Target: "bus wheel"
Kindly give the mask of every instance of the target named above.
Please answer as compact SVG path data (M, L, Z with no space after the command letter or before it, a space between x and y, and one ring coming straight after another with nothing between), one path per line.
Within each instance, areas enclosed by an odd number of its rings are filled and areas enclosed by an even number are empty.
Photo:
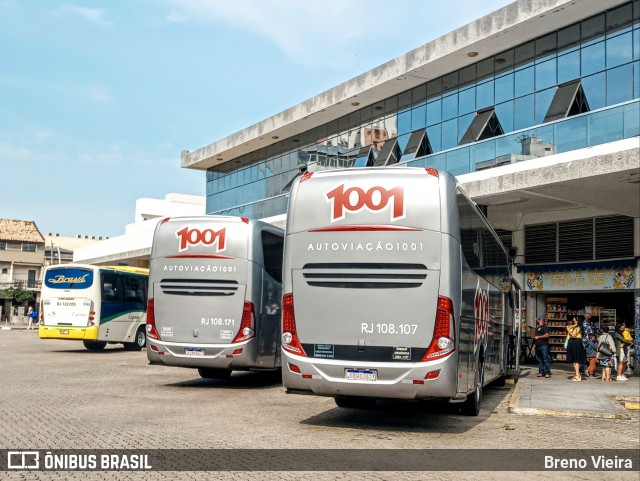
M352 396L338 396L334 398L334 400L337 406L343 408L369 409L375 407L376 403L376 399L372 398Z
M99 351L103 350L106 346L107 343L103 341L91 341L85 340L84 339L83 344L86 349L95 351Z
M146 334L144 326L140 326L137 331L135 337L134 342L128 343L124 343L125 350L135 351L139 351L146 346Z
M484 378L484 366L482 362L478 368L475 378L475 387L474 391L470 394L468 396L462 407L463 414L471 416L476 416L480 413L480 409L482 394L482 390Z
M204 368L198 368L198 372L201 377L205 379L225 379L229 377L232 371L228 369Z

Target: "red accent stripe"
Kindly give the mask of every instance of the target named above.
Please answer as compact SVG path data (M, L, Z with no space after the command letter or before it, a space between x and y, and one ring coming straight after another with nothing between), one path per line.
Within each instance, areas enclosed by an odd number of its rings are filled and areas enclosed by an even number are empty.
M315 229L310 230L309 232L329 232L352 231L420 231L421 229L409 227L401 226L379 225L345 225L341 226L333 226Z
M212 254L181 254L177 255L168 256L165 258L200 258L221 259L235 259L232 257L227 256Z

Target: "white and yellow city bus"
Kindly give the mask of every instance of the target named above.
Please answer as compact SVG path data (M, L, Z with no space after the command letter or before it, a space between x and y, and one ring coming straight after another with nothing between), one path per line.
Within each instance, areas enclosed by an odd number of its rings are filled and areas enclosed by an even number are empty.
M148 269L124 266L97 266L82 264L51 265L45 270L41 296L39 335L40 339L58 339L81 340L86 348L92 350L101 350L109 343L123 343L127 350L141 350L146 344L146 303L148 283Z

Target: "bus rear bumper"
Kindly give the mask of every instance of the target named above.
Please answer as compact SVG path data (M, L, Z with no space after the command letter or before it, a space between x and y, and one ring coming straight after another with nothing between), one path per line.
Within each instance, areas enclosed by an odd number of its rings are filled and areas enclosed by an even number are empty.
M57 339L80 340L98 340L98 326L83 327L79 326L57 326L39 325L38 330L40 339Z
M312 394L322 396L353 396L394 399L451 399L457 396L458 380L457 355L442 360L417 363L386 363L382 365L368 366L340 361L312 360L283 353L282 374L283 384L289 394ZM352 369L375 372L375 381L346 379L347 371Z
M257 343L255 338L242 343L218 345L200 345L176 343L168 343L148 338L147 357L150 363L157 365L162 365L178 367L223 369L236 370L247 370L255 368L273 368L273 366L260 366L260 362L257 358Z

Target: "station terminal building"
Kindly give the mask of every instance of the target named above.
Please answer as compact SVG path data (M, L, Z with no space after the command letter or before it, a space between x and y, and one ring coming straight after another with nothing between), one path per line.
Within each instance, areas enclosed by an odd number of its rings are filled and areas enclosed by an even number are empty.
M252 126L181 156L181 167L206 171L206 214L242 215L284 225L290 184L301 173L340 168L406 165L442 169L454 174L485 213L514 258L514 274L526 294L526 323L531 328L537 315L545 314L550 325L566 322L567 316L591 314L602 325L639 324L640 299L638 258L640 249L640 1L594 0L519 0ZM553 354L556 361L564 358L561 347Z

